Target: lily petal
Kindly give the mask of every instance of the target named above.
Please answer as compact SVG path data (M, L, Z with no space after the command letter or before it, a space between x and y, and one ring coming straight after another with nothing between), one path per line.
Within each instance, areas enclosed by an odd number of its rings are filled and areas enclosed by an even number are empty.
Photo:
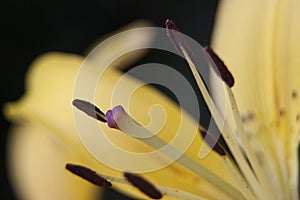
M236 84L233 89L241 114L244 119L249 119L249 123L245 123L245 127L248 132L268 148L265 149L271 150L274 158L278 165L279 170L282 174L281 181L285 182L285 187L289 184L290 193L294 195L293 199L297 199L298 165L298 154L300 118L300 102L299 98L300 84L300 80L297 76L300 71L300 31L299 16L300 2L295 0L281 1L225 1L220 2L213 38L213 47L227 65L232 72L236 80ZM271 178L274 171L268 170ZM288 181L283 179L288 176Z
M58 199L56 200L75 199L97 199L100 195L100 189L88 183L83 180L68 173L64 169L65 162L81 163L84 159L63 143L52 135L51 131L38 124L29 122L18 126L14 127L10 134L10 138L8 142L8 167L12 182L17 195L20 199L29 200L38 200L42 199L49 200Z
M274 81L274 69L272 64L273 42L272 36L274 31L273 24L274 11L276 7L274 3L270 3L270 1L258 1L254 2L246 1L236 1L232 2L226 1L222 1L219 7L216 23L214 28L213 43L213 47L217 53L225 63L231 71L236 81L236 83L233 89L241 114L251 112L267 124L273 121L276 116L276 109Z
M18 102L12 103L7 103L4 108L4 112L7 117L18 125L11 133L8 143L9 167L13 185L15 185L16 191L19 197L23 199L89 199L96 198L100 190L89 184L85 183L81 180L65 174L64 166L66 162L73 162L80 163L90 159L89 163L96 162L86 151L81 144L74 128L71 109L72 93L73 84L77 71L83 60L81 56L58 53L50 53L42 56L33 62L28 73L26 81L26 93L22 99ZM120 57L111 67L117 67L121 63L125 65L141 55L146 51L144 51ZM148 23L141 21L124 28L123 30L143 26L150 25ZM128 38L121 45L137 45L136 41ZM115 45L120 45L120 41L116 41L108 47L106 53L115 48ZM54 148L53 141L63 147L58 149ZM146 37L150 42L151 38L148 34L140 37ZM52 177L58 176L57 180ZM54 69L49 71L46 69ZM65 77L73 77L70 79ZM134 41L129 44L129 41Z

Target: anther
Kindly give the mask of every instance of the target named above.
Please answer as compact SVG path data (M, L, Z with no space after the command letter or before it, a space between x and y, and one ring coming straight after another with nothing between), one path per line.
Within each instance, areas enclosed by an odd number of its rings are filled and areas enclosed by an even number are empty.
M179 30L175 24L172 20L167 19L166 22L166 29L167 35L170 39L177 51L181 52L182 54L181 48L183 48L187 53L189 57L193 60L194 56L194 54L190 47L183 37L179 31ZM226 66L223 61L219 58L217 54L215 54L213 50L207 46L205 46L204 49L211 58L215 64L217 68L217 69L213 67L213 68L217 74L229 87L233 87L234 83L234 79L231 73Z
M220 77L229 87L233 87L235 80L234 82L234 78L231 73L228 69L227 67L217 54L209 47L207 46L205 46L204 49L208 54L214 62L217 68L217 70L214 66L213 68L218 76L220 76Z
M94 118L103 122L105 122L107 121L104 113L97 107L91 103L83 100L78 99L74 99L72 103L74 106L88 115Z
M86 167L74 164L66 164L66 169L73 173L74 174L88 181L93 184L97 185L97 186L105 188L110 187L112 186L111 182L110 182L103 178L98 175L97 174L96 172Z
M213 150L221 156L225 156L226 154L225 150L224 149L217 139L213 134L206 130L200 129L199 130L203 138L207 145L211 147L212 149Z
M182 50L181 52L181 47L185 49L185 50L188 54L191 59L193 59L194 55L194 54L187 42L186 42L184 38L179 31L179 30L173 21L169 19L167 19L165 23L166 27L166 33L176 50L183 55Z
M151 183L143 178L135 174L129 173L130 172L125 172L124 175L127 180L134 186L137 188L146 195L153 199L161 199L163 196L161 192Z

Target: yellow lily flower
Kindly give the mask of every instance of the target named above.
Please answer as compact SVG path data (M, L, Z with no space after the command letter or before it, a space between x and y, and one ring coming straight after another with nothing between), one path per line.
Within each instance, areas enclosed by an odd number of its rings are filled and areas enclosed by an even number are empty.
M191 145L178 161L164 168L143 174L145 178L155 184L156 189L163 191L163 199L171 199L175 196L182 199L297 199L297 189L298 159L297 155L299 123L299 110L291 108L299 107L297 96L300 87L295 74L299 51L286 53L274 50L273 41L278 41L270 38L269 30L278 31L277 39L282 37L281 26L277 29L268 27L272 17L277 16L282 25L287 14L288 2L279 16L275 15L281 7L274 8L274 12L265 21L252 18L256 10L252 10L242 2L230 2L224 1L219 12L213 46L229 66L235 77L237 83L233 88L233 94L228 86L224 86L228 96L229 105L234 107L232 117L226 120L225 128L221 131L235 159L233 162L230 156L213 151L202 159L198 159L198 151L203 141L197 132ZM73 119L71 103L73 85L80 65L84 58L76 55L53 53L43 56L34 63L29 74L27 95L19 102L7 105L6 110L7 116L21 124L12 135L11 144L11 162L13 179L21 194L28 199L45 199L46 190L51 188L52 199L91 199L95 193L94 188L60 170L66 162L85 165L103 174L97 175L110 181L119 189L137 197L148 198L125 183L134 183L132 175L124 174L128 181L123 178L123 173L113 169L99 162L86 152L79 140ZM149 86L136 91L130 100L130 116L142 124L147 124L150 120L146 114L153 104L162 104L168 117L158 136L168 142L172 139L172 133L176 133L178 124L183 123L183 131L186 137L193 136L199 125L167 98ZM96 103L102 110L111 108L110 101L114 88L122 74L112 66L101 79L96 92ZM105 134L116 145L131 152L148 152L152 149L118 130L112 130L101 124ZM292 14L291 37L293 42L283 44L276 42L276 46L284 45L298 47L294 39L299 31L296 21L296 14ZM133 78L125 77L122 87L124 95L140 83ZM248 30L254 31L250 38L257 36L257 42L262 45L259 51L253 42L244 42L246 35L252 33ZM194 64L184 46L178 45L194 72ZM201 80L195 72L195 77L205 98L210 98L201 84ZM103 54L110 55L112 47L116 47L113 51L118 51L118 45L111 45ZM149 159L142 163L136 163L141 167L149 165ZM220 117L212 110L212 114L218 124ZM150 38L149 34L136 36L132 38L141 37ZM238 112L233 95L234 92L241 117ZM234 20L242 20L240 16L245 17L245 24ZM46 173L54 173L52 181ZM110 148L104 155L110 158ZM265 33L256 29L264 26ZM244 45L241 51L235 44ZM214 76L214 83L222 81ZM231 6L236 6L236 12L231 11ZM288 67L287 73L283 69L282 64ZM139 44L123 43L122 46ZM237 33L237 37L232 37L232 33ZM200 170L202 166L209 171ZM117 156L110 159L122 159ZM151 160L151 162L160 162L160 160ZM174 181L174 177L179 177L178 181ZM56 184L61 178L61 185ZM247 93L254 94L248 98ZM281 61L281 55L285 55ZM60 179L56 179L56 173ZM191 166L200 167L196 169Z

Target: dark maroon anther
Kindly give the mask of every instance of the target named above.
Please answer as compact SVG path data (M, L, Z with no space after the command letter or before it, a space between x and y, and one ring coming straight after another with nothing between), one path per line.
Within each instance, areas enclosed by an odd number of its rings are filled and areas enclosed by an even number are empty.
M167 34L169 30L174 30L179 32L179 30L173 21L169 19L167 19L165 23L166 24L167 32Z
M234 82L234 78L231 73L228 69L226 65L224 63L219 57L210 47L206 46L205 45L204 49L211 58L215 64L217 68L217 70L214 66L213 68L218 76L220 76L220 77L229 87L233 87L235 80Z
M205 142L208 146L212 148L212 150L219 154L221 156L225 156L226 154L225 150L224 149L219 142L215 137L215 136L211 134L211 133L206 130L201 130L199 129L200 132Z
M88 115L94 118L103 122L106 122L106 118L103 112L97 107L91 103L83 100L78 99L74 99L72 103L74 106Z
M163 196L161 192L151 183L143 178L135 174L129 173L130 172L125 172L124 175L127 180L134 186L137 188L146 195L153 199L161 199Z
M176 32L179 32L179 30L176 26L174 22L171 20L167 19L165 23L166 25L166 33L176 50L181 53L181 48L180 50L179 43L180 43L182 39L180 35Z
M112 186L111 182L110 182L103 178L98 175L97 174L96 172L90 169L83 166L78 165L74 164L67 164L65 168L74 174L88 181L93 184L97 185L97 186L105 188L110 187Z
M167 19L165 23L166 25L166 33L176 50L183 56L184 55L181 49L181 47L185 50L191 59L193 59L194 55L194 54L187 42L185 40L181 33L180 34L179 30L173 21L169 19Z

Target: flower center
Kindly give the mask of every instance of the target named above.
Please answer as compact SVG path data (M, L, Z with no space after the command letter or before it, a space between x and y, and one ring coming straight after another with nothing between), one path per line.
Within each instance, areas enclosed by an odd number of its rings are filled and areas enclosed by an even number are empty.
M211 132L199 127L199 132L208 146L220 156L228 172L236 184L233 186L210 171L188 156L183 152L181 152L175 147L169 144L134 121L122 106L117 106L107 111L106 116L99 108L88 102L77 99L73 101L73 105L90 116L102 122L107 123L110 128L117 129L133 137L132 133L137 133L146 137L134 137L153 149L158 150L163 146L169 146L169 151L161 152L168 158L174 160L181 165L196 175L205 179L234 199L277 199L276 192L270 183L270 177L267 177L265 169L262 167L261 154L258 154L250 143L248 136L245 130L244 125L254 120L256 116L251 112L241 117L235 98L231 89L235 82L232 75L222 60L215 54L213 50L206 46L203 50L203 54L208 64L219 78L224 86L230 106L230 110L233 120L231 121L224 117L213 100L197 70L194 61L194 53L182 36L178 31L179 30L171 20L166 20L166 27L167 34L176 49L183 55L187 62L206 103L215 122L224 139L227 146L225 148ZM124 175L125 179L118 178L102 175L86 169L77 168L68 163L67 169L74 173L95 184L106 187L111 183L106 180L114 182L132 185L151 198L160 199L164 195L178 197L181 199L202 199L204 198L176 189L152 184L139 176L134 174L125 172ZM295 100L298 95L297 91L293 91L291 96ZM272 157L267 150L264 153L266 157ZM298 114L295 120L300 121L300 114ZM282 111L280 114L282 116L286 113ZM174 155L182 155L175 158Z

